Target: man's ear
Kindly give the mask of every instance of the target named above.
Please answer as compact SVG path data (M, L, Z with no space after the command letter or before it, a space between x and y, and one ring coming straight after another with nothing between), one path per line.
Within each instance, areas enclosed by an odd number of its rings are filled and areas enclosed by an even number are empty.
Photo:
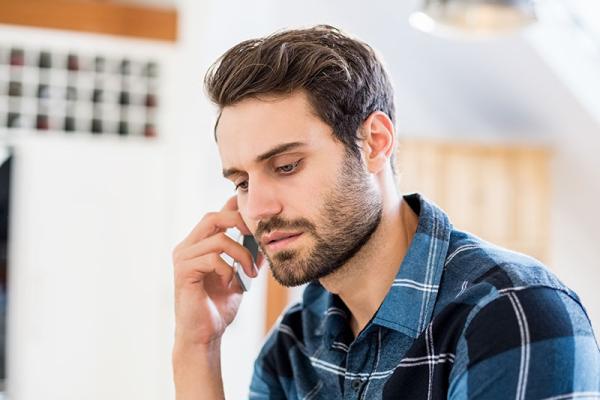
M393 124L389 117L384 113L380 111L375 111L361 124L361 147L366 165L369 171L373 173L377 173L384 169L389 164L389 160L395 148L395 132Z

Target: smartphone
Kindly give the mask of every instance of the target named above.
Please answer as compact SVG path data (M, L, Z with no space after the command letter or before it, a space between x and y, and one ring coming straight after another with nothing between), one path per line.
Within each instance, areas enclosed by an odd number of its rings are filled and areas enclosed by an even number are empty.
M252 235L243 235L236 229L228 229L226 234L248 249L252 256L253 261L256 265L259 249L258 245L257 243ZM241 286L243 291L247 291L250 289L252 278L246 274L241 264L226 254L221 254L221 257L230 265L234 268L235 276Z
M236 276L243 290L244 291L248 291L250 287L252 279L245 272L240 263L236 261L234 264L234 267L236 272ZM259 248L258 250L258 245L252 235L242 235L241 244L249 250L252 256L254 264L256 265Z

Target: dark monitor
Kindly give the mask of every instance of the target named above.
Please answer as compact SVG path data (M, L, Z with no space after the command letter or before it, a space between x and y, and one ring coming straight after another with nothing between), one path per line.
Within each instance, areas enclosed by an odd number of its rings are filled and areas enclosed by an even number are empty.
M8 147L0 145L0 393L4 393L6 378L6 320L7 286L8 242L9 232L9 213L10 185L12 154Z

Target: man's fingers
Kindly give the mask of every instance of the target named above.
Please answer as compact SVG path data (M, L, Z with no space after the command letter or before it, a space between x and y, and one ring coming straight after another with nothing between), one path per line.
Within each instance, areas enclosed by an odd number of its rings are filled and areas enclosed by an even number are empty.
M230 289L236 292L237 293L242 294L244 291L238 279L234 277L230 283Z
M237 211L223 211L221 212L217 212L207 213L197 225L193 229L183 241L181 245L189 245L220 232L224 232L226 229L235 227L243 234L252 234Z
M235 273L234 269L227 264L222 258L215 254L213 258L211 255L192 258L181 262L177 266L179 275L182 279L189 278L199 278L198 274L203 274L202 277L212 273L217 275L222 285L226 287L229 286L234 278Z
M256 272L253 263L252 256L249 250L223 233L219 233L203 240L179 251L175 256L179 260L183 261L212 253L218 254L225 253L240 263L249 276L256 276Z
M234 211L239 213L238 204L237 199L238 201L237 195L234 195L227 200L221 211ZM240 229L241 233L245 235L249 235L252 233L251 232L242 219L242 223L244 224L244 230Z
M230 197L225 204L221 210L222 211L238 211L237 195L233 195L235 196Z

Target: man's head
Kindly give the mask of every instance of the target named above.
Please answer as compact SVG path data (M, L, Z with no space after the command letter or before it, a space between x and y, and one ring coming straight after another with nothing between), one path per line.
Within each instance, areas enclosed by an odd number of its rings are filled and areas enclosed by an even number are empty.
M222 109L250 97L260 98L265 95L288 95L297 90L305 91L314 113L332 128L334 136L349 149L351 153L358 154L359 128L368 116L376 111L384 112L395 124L395 112L392 85L381 61L368 45L341 32L335 28L322 25L306 29L284 31L262 38L244 41L228 50L209 70L205 78L205 86L212 101Z
M394 111L391 85L382 65L370 47L328 26L318 26L310 29L285 31L265 38L242 42L225 53L209 71L205 80L208 93L221 110L215 132L224 169L224 176L233 181L237 189L239 210L270 262L274 276L285 285L298 285L327 275L343 266L369 239L379 224L382 212L382 196L377 187L378 178L387 167L394 148L393 127ZM292 234L300 236L281 239Z

